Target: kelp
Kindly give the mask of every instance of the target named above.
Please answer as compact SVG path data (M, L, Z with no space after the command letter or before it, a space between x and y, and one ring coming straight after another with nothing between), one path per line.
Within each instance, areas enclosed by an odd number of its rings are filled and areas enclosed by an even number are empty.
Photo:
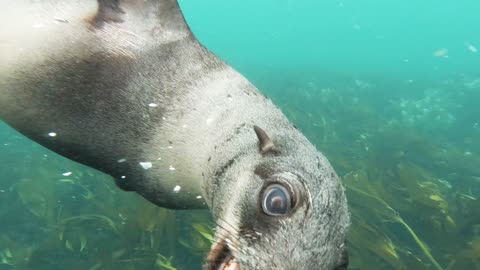
M214 242L214 237L213 233L212 226L210 226L205 223L192 223L188 234L181 235L178 241L181 245L189 249L193 252L197 254L202 255L209 251L211 246Z
M33 246L18 242L11 238L6 235L0 235L0 270L2 265L6 265L10 266L14 268L24 268L28 263L32 255L34 250Z
M447 268L447 270L460 269L480 269L480 237L475 239L470 242L461 250L457 253L455 257L450 263Z
M480 269L480 166L479 146L477 139L480 129L454 139L446 138L413 123L405 125L404 120L414 116L402 115L398 97L404 98L401 86L384 81L380 83L356 82L354 78L345 76L340 81L322 77L326 81L317 81L312 77L302 88L292 82L288 86L278 85L283 94L273 97L293 122L331 162L345 186L353 224L347 237L352 269L447 269ZM158 208L136 195L120 191L107 176L62 158L24 139L15 136L10 131L1 136L10 136L11 143L0 152L3 163L0 190L1 207L0 264L8 269L49 269L95 270L106 269L132 270L149 269L199 269L213 241L212 232L213 223L209 214L203 211L175 211ZM397 91L386 91L380 87L394 87ZM420 100L423 88L414 94ZM438 130L447 130L446 124L442 123ZM436 124L428 123L430 128Z
M163 270L178 270L172 265L172 261L173 257L171 257L167 258L159 254L158 253L157 258L155 263L156 269Z
M375 187L371 185L367 178L363 175L363 177L358 177L358 174L353 174L353 177L346 177L345 181L347 190L347 195L350 195L350 198L359 200L366 205L370 210L374 209L374 214L381 220L385 222L396 222L402 225L409 233L424 254L438 270L442 270L443 269L432 255L426 245L417 235L409 225L401 218L400 214L387 203L380 196L376 191ZM390 239L384 236L379 248L377 245L379 250L386 251L388 255L398 258L397 254ZM373 248L370 248L383 258L390 258L383 255ZM395 269L403 269L400 267L396 266ZM354 197L358 194L361 197Z
M349 231L348 238L348 246L359 251L361 249L369 250L374 256L372 257L377 259L377 264L384 264L386 268L393 269L403 269L407 268L403 264L391 239L383 233L381 229L367 221L368 217L360 216L357 210L352 210L351 212L353 224ZM359 257L352 257L352 267L359 267L360 269L367 268L371 262L371 258ZM383 261L383 263L379 262L379 259Z
M175 257L175 250L181 250L186 254L191 254L192 259L186 260L185 264L195 260L199 262L207 250L207 245L196 251L189 251L177 243L181 227L177 224L182 221L176 217L175 211L160 208L147 202L136 194L119 192L110 178L79 165L60 159L56 163L54 154L47 151L48 155L52 155L53 168L45 168L43 159L32 163L43 164L28 172L22 172L21 180L13 183L9 197L16 199L9 205L17 211L3 211L6 215L2 217L2 229L9 229L0 238L0 263L13 269L93 269L150 269L161 266L160 254L168 254L168 258ZM9 227L5 227L5 220L22 224L21 231L16 232L14 223ZM24 233L26 239L19 241L12 241L20 233ZM171 269L190 268L186 267L177 268L170 263ZM164 270L167 264L167 259L163 264ZM26 214L17 215L20 210ZM69 168L59 170L58 167ZM200 233L195 233L203 239Z
M33 179L26 178L20 179L20 181L16 184L15 188L21 201L25 207L32 214L38 218L45 221L47 224L47 226L52 226L55 222L57 215L56 211L58 202L55 199L54 190L45 185L45 183L41 180L42 176L37 178L31 178Z

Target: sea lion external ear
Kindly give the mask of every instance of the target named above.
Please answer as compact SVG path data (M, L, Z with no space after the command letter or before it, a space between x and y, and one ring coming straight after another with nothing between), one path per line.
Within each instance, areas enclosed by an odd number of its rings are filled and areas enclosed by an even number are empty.
M275 146L273 142L264 130L259 127L255 125L254 126L254 130L256 134L260 144L259 147L260 147L260 151L262 154L266 153L270 151L274 151L275 150Z

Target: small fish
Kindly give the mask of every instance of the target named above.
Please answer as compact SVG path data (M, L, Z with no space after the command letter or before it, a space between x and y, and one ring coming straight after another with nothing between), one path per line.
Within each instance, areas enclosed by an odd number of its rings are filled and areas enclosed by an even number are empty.
M82 235L80 238L80 252L82 252L85 248L87 244L87 239Z
M74 180L70 179L62 179L64 178L58 180L59 182L72 183L72 184L75 183Z
M471 200L476 200L476 198L472 196L462 193L458 194L462 197L467 198Z
M73 247L69 240L66 240L65 245L66 248L71 251L74 251Z
M96 264L89 269L90 270L96 270L101 269L102 265L101 263L98 263Z
M93 199L94 198L94 194L92 192L88 191L87 192L86 194L82 194L81 196L87 200Z
M5 256L8 258L12 258L13 257L11 252L10 249L7 248L5 251Z
M447 58L448 56L448 49L444 48L440 49L439 49L435 51L433 55L436 57L440 57Z
M121 257L126 251L125 247L124 249L121 249L116 251L112 253L112 258L117 259Z
M477 53L478 51L476 47L471 44L467 42L464 44L466 45L468 50L473 53Z
M429 198L434 201L439 202L444 201L444 199L437 195L431 195Z

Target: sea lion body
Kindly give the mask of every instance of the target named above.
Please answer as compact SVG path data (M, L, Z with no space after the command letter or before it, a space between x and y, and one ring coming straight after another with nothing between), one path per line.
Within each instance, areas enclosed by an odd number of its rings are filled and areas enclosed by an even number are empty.
M346 200L339 180L328 162L286 118L277 107L241 75L211 53L198 42L190 31L175 0L145 1L136 0L40 1L14 1L1 1L0 18L3 25L8 21L12 27L0 29L0 118L23 134L58 153L111 175L121 189L135 191L157 205L177 209L210 208L218 226L215 243L206 265L206 269L221 269L230 256L241 269L346 269L344 241L348 220ZM281 217L265 215L265 192L272 186L281 186L271 194L288 195L288 212Z
M228 67L210 54L194 40L188 29L174 25L164 30L146 26L136 20L140 16L155 17L155 5L146 15L125 13L124 23L119 24L111 23L97 28L92 22L99 8L96 1L45 1L34 4L24 0L24 5L14 4L12 10L2 9L1 15L20 23L11 28L3 28L1 35L3 41L0 57L8 60L0 62L0 86L3 90L0 96L1 118L30 138L67 157L110 174L123 189L137 191L156 204L172 208L205 208L203 201L190 199L201 195L200 180L192 181L189 162L168 154L181 152L179 142L175 133L190 132L195 125L189 125L180 117L196 111L184 102L187 95L192 94L202 98L202 94L193 92L194 81L207 80L213 70L219 75ZM180 186L182 192L172 192L176 186ZM161 184L157 186L157 179L162 179ZM156 89L152 92L147 86ZM138 9L123 7L134 11Z

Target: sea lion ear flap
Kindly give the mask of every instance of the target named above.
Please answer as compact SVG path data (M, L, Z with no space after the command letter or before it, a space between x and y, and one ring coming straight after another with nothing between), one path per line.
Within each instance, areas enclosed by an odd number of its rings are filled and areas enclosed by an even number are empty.
M264 154L271 151L275 151L275 146L273 142L264 130L259 127L255 125L254 126L254 130L256 134L260 144L259 145L260 151L263 155Z

